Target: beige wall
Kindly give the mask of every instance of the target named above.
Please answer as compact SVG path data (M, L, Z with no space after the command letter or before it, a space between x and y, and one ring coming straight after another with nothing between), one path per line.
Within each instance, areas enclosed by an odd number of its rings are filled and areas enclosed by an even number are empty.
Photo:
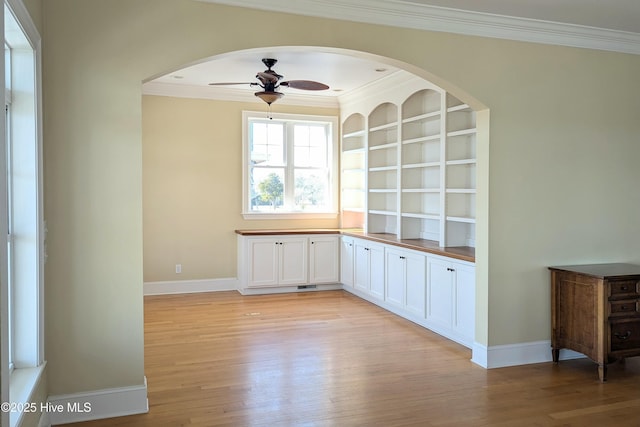
M326 220L268 221L244 220L241 215L242 203L242 110L266 112L266 104L221 101L153 96L144 96L142 105L144 278L144 282L236 277L236 240L235 229L292 227L297 228L338 227L338 219ZM280 112L338 116L338 109L299 107L273 104L272 112ZM175 274L175 264L182 264L182 274Z
M402 29L268 13L182 0L49 0L43 3L45 111L45 207L49 230L47 274L47 354L51 395L142 383L143 371L142 280L143 250L142 125L140 81L210 55L247 48L288 45L325 46L364 51L402 61L433 73L434 83L467 91L491 110L490 162L477 168L488 170L488 241L479 243L478 263L483 273L479 301L487 301L480 310L478 341L489 346L549 339L549 288L546 266L552 264L617 261L640 262L640 194L637 190L640 124L636 114L640 109L640 57L628 55Z

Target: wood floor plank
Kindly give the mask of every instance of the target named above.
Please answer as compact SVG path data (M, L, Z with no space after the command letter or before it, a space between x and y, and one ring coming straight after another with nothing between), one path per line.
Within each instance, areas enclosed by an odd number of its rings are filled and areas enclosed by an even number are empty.
M230 292L145 297L145 371L148 383L150 413L76 424L87 427L117 426L124 427L161 426L422 426L458 427L507 426L640 426L640 358L630 358L623 364L610 365L607 384L599 383L594 363L586 359L486 370L470 362L470 350L343 291L328 291L311 293L245 296Z

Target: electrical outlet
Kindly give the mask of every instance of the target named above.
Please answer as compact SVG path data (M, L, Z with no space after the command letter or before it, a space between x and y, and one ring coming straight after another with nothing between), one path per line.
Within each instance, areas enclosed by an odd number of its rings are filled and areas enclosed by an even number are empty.
M180 274L182 270L182 265L180 264L176 264L175 266L175 270L176 274Z

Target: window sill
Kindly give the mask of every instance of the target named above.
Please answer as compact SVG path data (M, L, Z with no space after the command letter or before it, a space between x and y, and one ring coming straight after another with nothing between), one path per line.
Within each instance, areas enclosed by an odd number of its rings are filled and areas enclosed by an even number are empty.
M11 403L15 403L21 410L24 405L34 404L32 400L33 393L42 377L46 363L46 361L39 366L34 368L24 368L14 369L10 375L9 394ZM20 423L24 410L10 412L10 427L14 427ZM40 412L40 402L35 402L35 408ZM29 405L28 410L33 409Z
M316 212L302 213L298 212L280 213L246 213L246 212L242 214L245 220L284 220L303 219L307 220L314 219L335 219L338 217L338 213L326 213Z

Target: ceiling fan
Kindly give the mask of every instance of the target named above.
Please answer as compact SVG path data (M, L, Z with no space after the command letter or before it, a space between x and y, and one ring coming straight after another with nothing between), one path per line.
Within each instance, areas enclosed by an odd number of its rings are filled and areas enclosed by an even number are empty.
M238 82L208 83L213 86L220 85L243 85L247 84L251 86L258 86L262 88L262 91L255 92L255 96L260 98L270 106L270 105L285 95L277 90L281 87L288 87L296 89L317 91L329 89L329 86L318 82L307 80L298 80L280 81L284 77L271 69L276 64L277 60L272 58L263 58L262 61L267 67L267 71L259 72L255 76L258 82Z

